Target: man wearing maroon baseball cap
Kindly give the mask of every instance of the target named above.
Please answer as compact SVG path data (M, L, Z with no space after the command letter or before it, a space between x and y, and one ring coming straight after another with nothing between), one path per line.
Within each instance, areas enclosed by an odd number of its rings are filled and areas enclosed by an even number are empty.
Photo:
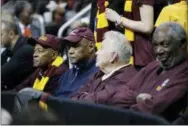
M88 28L86 27L82 27L74 30L66 37L62 39L68 46L69 48L68 53L69 51L69 57L70 63L74 64L78 64L79 62L80 61L87 60L91 57L94 57L95 49L95 44L94 35L92 31Z
M95 65L96 61L95 54L96 51L95 46L94 34L93 33L89 28L85 27L80 27L82 28L78 28L72 31L67 37L63 38L63 42L66 42L69 48L68 51L69 60L72 65L73 63L73 68L69 70L63 75L61 76L60 81L59 79L60 84L59 88L56 91L54 96L61 97L67 97L71 95L76 92L79 88L87 82L89 77L97 71L98 71L98 69Z
M89 42L94 43L95 43L94 35L93 32L88 28L84 27L82 28L78 28L72 31L67 37L63 38L63 40L66 40L72 43L76 43L80 42L83 38L88 40Z
M37 44L42 45L44 47L52 48L54 50L60 52L61 50L61 45L60 38L59 40L56 36L49 34L44 35L46 36L42 36L37 39L35 38L30 38L28 39L28 43L35 46Z
M60 57L61 48L61 44L59 39L55 36L49 34L45 34L47 35L42 36L37 39L33 38L28 39L28 43L34 46L33 62L33 66L37 68L35 72L21 84L16 87L15 90L18 91L26 87L32 87L35 89L46 92L51 93L53 93L55 89L56 89L58 84L57 83L60 75L64 73L67 69L67 65L62 63L64 62L61 56Z

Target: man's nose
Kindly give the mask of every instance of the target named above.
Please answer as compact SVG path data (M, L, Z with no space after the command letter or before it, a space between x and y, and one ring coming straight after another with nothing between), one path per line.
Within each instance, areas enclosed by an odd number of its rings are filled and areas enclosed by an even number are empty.
M95 55L99 55L101 51L100 48L95 54Z
M163 48L159 46L159 47L156 48L156 53L159 54L163 54L164 53L164 49Z
M38 56L37 52L36 54L35 52L33 55L33 58L37 58Z
M98 55L99 51L98 51L94 54L97 55Z
M68 51L69 54L73 54L74 52L74 50L71 46Z

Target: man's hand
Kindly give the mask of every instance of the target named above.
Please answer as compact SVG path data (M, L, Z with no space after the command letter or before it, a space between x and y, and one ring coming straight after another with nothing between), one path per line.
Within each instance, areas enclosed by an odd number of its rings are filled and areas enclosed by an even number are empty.
M151 99L153 97L149 94L145 93L139 93L141 94L137 95L136 100L137 102L144 101L147 99Z
M119 23L121 20L121 16L115 11L111 9L107 8L106 7L105 15L108 20L112 22Z

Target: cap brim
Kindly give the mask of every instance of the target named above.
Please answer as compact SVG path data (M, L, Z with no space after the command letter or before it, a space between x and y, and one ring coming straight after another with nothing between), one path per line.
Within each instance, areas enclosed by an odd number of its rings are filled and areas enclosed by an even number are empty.
M36 46L34 45L39 44L43 46L44 47L51 47L43 43L45 42L41 41L40 41L35 38L32 37L28 39L28 44L33 45L31 46Z
M75 36L71 35L68 36L62 39L72 43L76 43L80 42L82 38L78 36L74 35Z

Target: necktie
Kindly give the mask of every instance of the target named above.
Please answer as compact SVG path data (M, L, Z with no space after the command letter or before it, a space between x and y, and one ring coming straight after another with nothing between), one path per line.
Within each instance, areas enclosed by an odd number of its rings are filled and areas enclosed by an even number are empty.
M30 28L25 27L23 36L27 37L31 37L32 34Z

